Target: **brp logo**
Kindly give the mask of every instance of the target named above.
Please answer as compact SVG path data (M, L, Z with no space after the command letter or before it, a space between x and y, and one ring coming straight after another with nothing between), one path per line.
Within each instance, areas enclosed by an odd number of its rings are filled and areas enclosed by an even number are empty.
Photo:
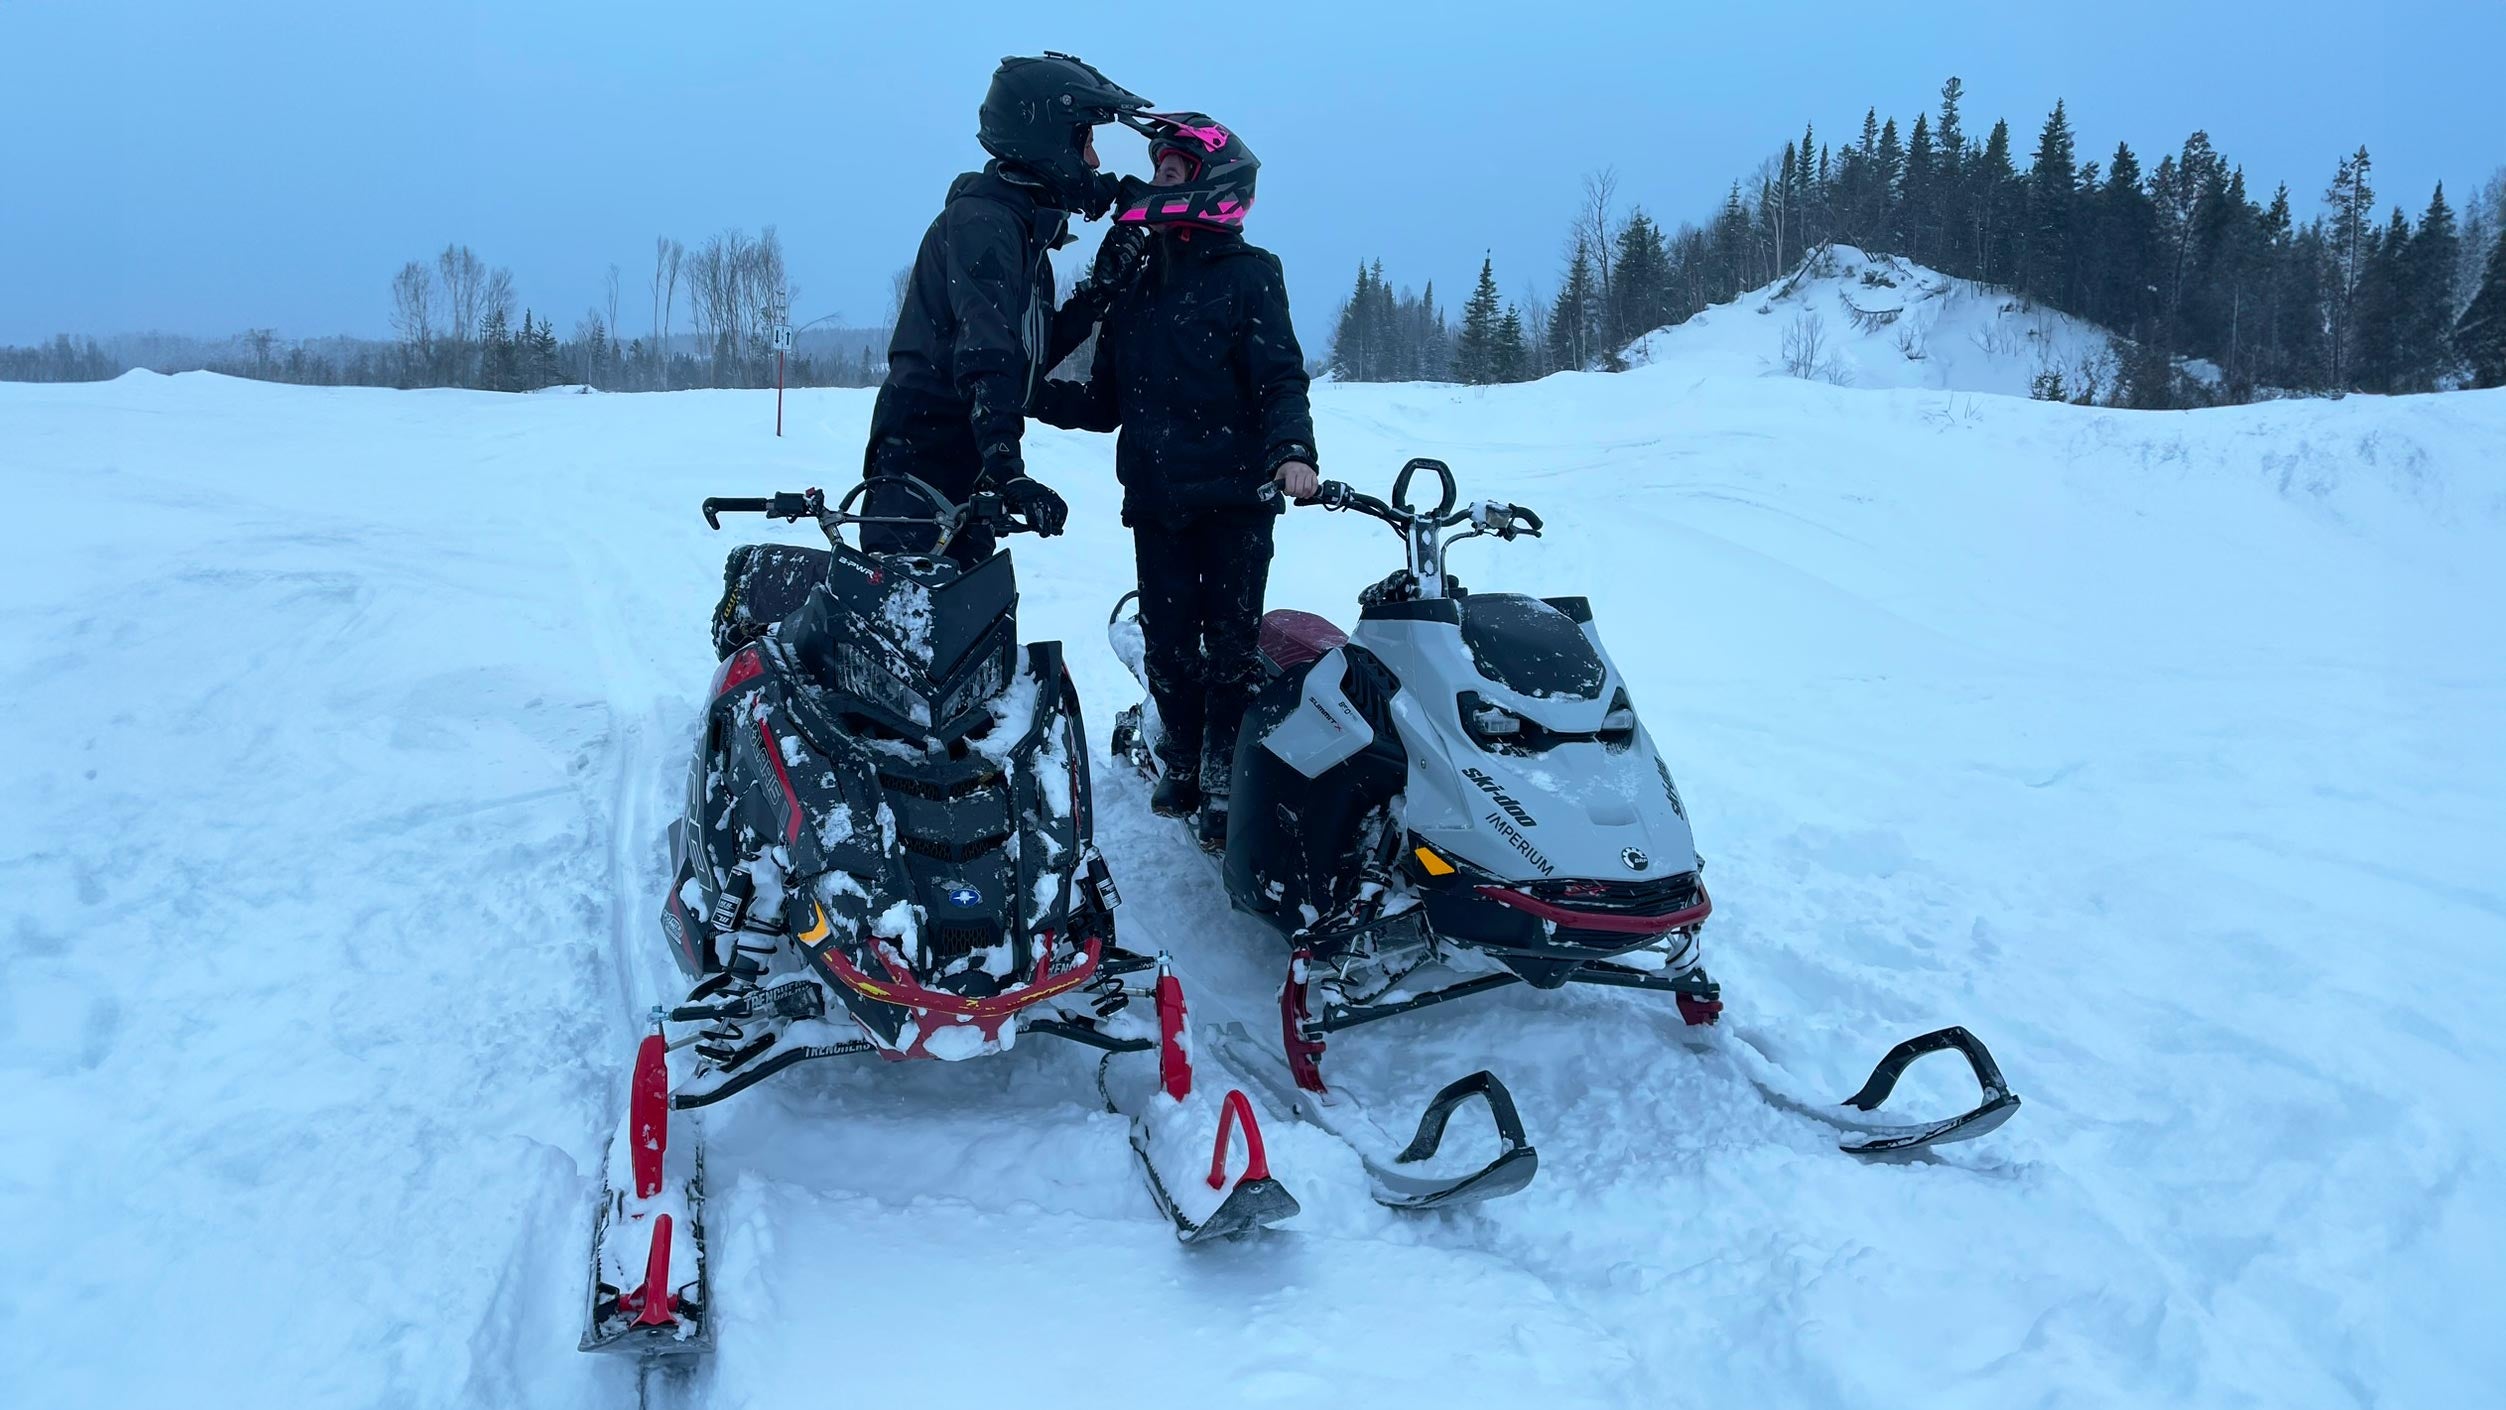
M1621 856L1624 863L1629 869L1640 872L1647 870L1650 864L1649 856L1642 850L1630 847L1622 850Z

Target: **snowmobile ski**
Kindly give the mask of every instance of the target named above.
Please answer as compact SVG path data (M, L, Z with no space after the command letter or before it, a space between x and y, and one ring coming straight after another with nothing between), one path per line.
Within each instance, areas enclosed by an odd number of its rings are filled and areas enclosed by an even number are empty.
M1409 1143L1395 1150L1394 1139L1344 1095L1335 1092L1330 1100L1298 1087L1277 1056L1266 1051L1240 1023L1226 1022L1210 1030L1211 1046L1236 1070L1260 1087L1273 1109L1330 1133L1357 1154L1370 1180L1370 1196L1388 1208L1419 1211L1478 1203L1519 1192L1530 1184L1538 1169L1538 1155L1526 1136L1509 1089L1484 1068L1445 1086L1428 1104ZM1441 1147L1450 1119L1459 1107L1475 1099L1486 1106L1503 1149L1484 1165L1462 1174L1434 1175L1424 1168Z
M587 1323L580 1350L628 1352L649 1359L701 1354L711 1348L710 1290L702 1217L704 1197L702 1152L693 1118L673 1130L665 1038L657 1032L642 1039L633 1068L628 1108L613 1139L604 1171L604 1187L592 1234Z
M1843 1132L1839 1150L1869 1160L1903 1158L1937 1146L1975 1139L1995 1131L2017 1112L2021 1099L2011 1091L1988 1047L1964 1026L1952 1026L1904 1040L1884 1055L1860 1090L1840 1103L1830 1104L1795 1094L1786 1075L1750 1042L1735 1035L1717 1046L1737 1058L1749 1080L1770 1103ZM1926 1122L1897 1124L1869 1121L1836 1109L1841 1106L1860 1112L1877 1112L1904 1073L1919 1057L1950 1050L1964 1058L1981 1091L1979 1103L1962 1114Z

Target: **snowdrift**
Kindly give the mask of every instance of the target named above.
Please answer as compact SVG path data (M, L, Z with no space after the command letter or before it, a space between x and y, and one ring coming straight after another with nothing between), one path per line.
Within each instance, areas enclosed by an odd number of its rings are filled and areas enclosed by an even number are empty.
M1716 891L1706 942L1734 1034L1814 1091L1849 1089L1881 1035L1963 1020L1994 1044L2029 1106L1994 1139L1904 1167L1841 1158L1824 1127L1766 1105L1659 1007L1583 990L1453 1005L1335 1047L1338 1076L1398 1108L1478 1065L1512 1085L1543 1157L1537 1184L1474 1213L1402 1220L1321 1156L1298 1179L1306 1214L1268 1242L1186 1252L1143 1196L1081 1064L1043 1043L980 1066L803 1070L707 1116L721 1350L661 1404L915 1403L980 1396L1037 1405L1310 1404L2455 1404L2483 1399L2506 1372L2485 1314L2506 1295L2506 1035L2506 627L2506 392L2137 415L1969 395L2028 363L1968 346L2014 320L1969 292L1836 278L1661 334L1649 368L1503 389L1331 386L1316 395L1325 472L1376 489L1413 453L1547 517L1546 540L1455 555L1471 585L1587 594L1686 795ZM1 814L0 1055L17 1113L0 1183L13 1399L29 1404L622 1405L628 1368L575 1353L589 1193L620 1101L616 1075L667 972L654 920L661 846L711 662L705 623L731 536L705 532L698 499L847 481L858 467L868 392L797 391L777 442L769 393L525 397L270 387L202 375L0 390L0 463L16 513L0 584L0 702L14 728ZM1140 943L1170 945L1211 1019L1270 1005L1281 956L1107 765L1100 827ZM1028 634L1067 641L1099 748L1129 682L1101 627L1130 574L1106 439L1038 432L1031 464L1074 501L1069 538L1017 546ZM1337 615L1397 557L1375 525L1301 510L1284 521L1271 600ZM1855 367L1854 390L1759 372L1795 303L1832 322ZM1897 322L1846 339L1854 314L1895 299ZM1925 329L1926 358L1897 355L1891 327Z
M1794 274L1639 339L1625 353L1631 362L1724 373L1742 368L1861 388L1918 388L2028 397L2040 374L2056 373L2073 395L2092 385L2103 398L2114 386L2116 361L2111 334L2091 323L2034 303L2007 289L1947 275L1899 256L1872 256L1854 247L1832 244L1814 255Z

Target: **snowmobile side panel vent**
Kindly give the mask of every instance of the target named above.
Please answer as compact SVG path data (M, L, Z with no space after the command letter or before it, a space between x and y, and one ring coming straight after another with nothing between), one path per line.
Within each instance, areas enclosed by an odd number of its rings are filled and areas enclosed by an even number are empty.
M999 927L988 924L956 924L944 923L934 927L930 936L925 942L926 951L932 959L942 961L958 959L999 942Z
M999 787L1004 777L996 771L987 771L969 777L953 780L920 779L883 772L878 775L879 783L888 791L931 801L952 801L969 797Z
M904 848L918 855L936 860L952 862L966 862L985 856L998 849L1008 840L1008 834L992 834L959 842L946 839L900 834L899 841Z

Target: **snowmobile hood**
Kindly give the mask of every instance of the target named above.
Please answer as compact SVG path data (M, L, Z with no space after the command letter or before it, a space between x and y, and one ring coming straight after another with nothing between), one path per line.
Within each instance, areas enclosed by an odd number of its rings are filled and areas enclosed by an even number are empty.
M1009 684L1016 652L1016 583L1010 558L1004 552L964 571L945 558L904 555L872 557L847 548L833 553L826 580L779 630L783 649L813 684L833 692L901 734L952 739L985 717L985 706Z
M1496 877L1527 882L1579 879L1625 882L1678 875L1698 867L1693 837L1672 777L1628 701L1627 690L1580 601L1515 599L1494 616L1500 629L1470 640L1463 610L1367 616L1352 639L1383 662L1401 685L1388 707L1407 752L1406 823L1421 838ZM1492 648L1538 646L1543 659L1488 663ZM1560 625L1572 630L1582 649L1571 648L1558 635ZM1407 603L1409 607L1452 609L1453 602Z

